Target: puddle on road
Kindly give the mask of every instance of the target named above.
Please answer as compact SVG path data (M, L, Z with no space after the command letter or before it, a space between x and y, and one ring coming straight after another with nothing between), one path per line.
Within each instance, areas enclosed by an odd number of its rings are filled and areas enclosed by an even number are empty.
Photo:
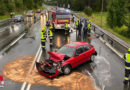
M110 70L111 70L109 61L105 59L105 58L101 56L98 56L96 57L94 62L96 66L95 67L93 71L96 76L97 77L99 78L97 78L100 85L102 89L103 90L104 90L106 85L109 86L107 85L111 85L111 81L110 83L111 78L111 74Z
M32 75L29 75L27 80L26 81L31 84L39 84L43 85L50 86L60 87L61 90L101 90L95 86L94 83L94 79L82 73L77 72L73 72L69 75L60 76L57 78L55 78L52 80L40 75L37 71L36 69L30 74ZM3 75L7 78L12 80L16 82L24 82L31 65L34 58L33 56L26 56L28 57L19 58L14 61L9 63L6 65L5 66L3 71Z

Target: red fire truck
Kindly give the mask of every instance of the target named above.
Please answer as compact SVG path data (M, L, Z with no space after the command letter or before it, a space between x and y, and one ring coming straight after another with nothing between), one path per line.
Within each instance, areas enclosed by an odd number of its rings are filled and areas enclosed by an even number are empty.
M65 23L68 22L68 28L70 29L71 20L71 16L70 11L63 8L59 8L61 9L52 10L48 10L48 19L51 25L53 25L55 29L65 29Z

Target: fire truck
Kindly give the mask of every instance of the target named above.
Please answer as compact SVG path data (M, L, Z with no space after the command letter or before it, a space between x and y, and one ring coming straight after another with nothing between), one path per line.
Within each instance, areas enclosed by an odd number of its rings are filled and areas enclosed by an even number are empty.
M61 9L52 10L48 10L48 19L51 25L54 25L52 26L56 29L65 29L65 24L67 21L69 30L70 28L71 20L71 16L70 11L63 8L59 8Z

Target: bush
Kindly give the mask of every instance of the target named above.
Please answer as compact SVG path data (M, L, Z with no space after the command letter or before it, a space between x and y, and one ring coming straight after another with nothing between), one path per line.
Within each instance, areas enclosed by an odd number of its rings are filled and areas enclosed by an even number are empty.
M86 6L84 9L85 14L87 14L89 16L93 15L92 14L92 8Z
M122 35L127 36L128 36L128 27L125 25L124 25L120 27L115 27L114 30L115 31Z
M125 23L125 18L127 13L127 9L126 6L127 2L126 1L128 0L110 0L108 8L108 11L107 22L110 27L112 27L112 28L117 26L120 27Z

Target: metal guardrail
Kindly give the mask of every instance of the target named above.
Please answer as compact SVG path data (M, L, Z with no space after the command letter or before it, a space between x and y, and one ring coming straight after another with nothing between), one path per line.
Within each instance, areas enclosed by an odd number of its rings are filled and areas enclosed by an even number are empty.
M106 41L119 52L123 55L123 54L127 52L129 47L130 47L130 44L128 44L124 41L120 39L114 35L107 31L103 29L96 25L97 24L92 23L92 28L95 33L100 36ZM73 12L73 16L74 14L76 18L85 18L83 17L82 17L77 14Z
M102 37L106 41L113 47L122 54L126 53L128 51L128 49L130 47L129 44L126 43L126 42L122 41L118 37L115 36L116 35L110 34L111 33L99 27L99 26L97 26L96 24L92 24L92 27L95 33ZM120 40L120 41L119 41Z
M6 25L10 23L11 21L11 19L7 19L5 20L0 20L0 26L2 26L6 24Z

